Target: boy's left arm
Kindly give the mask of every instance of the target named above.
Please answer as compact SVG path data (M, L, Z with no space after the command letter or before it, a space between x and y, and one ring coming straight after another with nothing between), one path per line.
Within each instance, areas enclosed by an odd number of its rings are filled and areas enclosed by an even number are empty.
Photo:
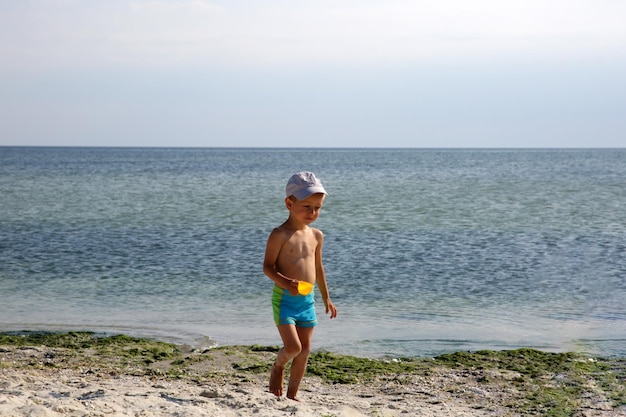
M324 303L326 314L330 314L331 320L337 316L337 310L330 298L329 292L322 260L323 234L322 232L318 230L316 236L318 243L316 248L315 259L316 277L316 281Z

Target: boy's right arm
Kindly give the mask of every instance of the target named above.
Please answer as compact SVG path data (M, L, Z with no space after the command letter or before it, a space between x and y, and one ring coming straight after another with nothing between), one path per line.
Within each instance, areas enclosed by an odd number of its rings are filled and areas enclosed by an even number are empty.
M279 230L273 230L268 239L266 249L263 268L264 273L279 287L288 291L293 295L298 295L298 281L287 277L278 271L277 262L280 251L285 241L284 235Z

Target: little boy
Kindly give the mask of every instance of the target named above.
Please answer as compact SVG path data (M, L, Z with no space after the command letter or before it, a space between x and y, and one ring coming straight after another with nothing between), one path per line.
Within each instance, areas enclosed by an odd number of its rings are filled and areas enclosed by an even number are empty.
M309 227L318 217L327 193L319 180L310 172L299 172L291 177L287 183L285 204L289 214L288 219L281 225L273 230L268 238L263 267L264 273L275 283L272 298L274 318L283 343L270 373L269 391L277 396L282 396L284 374L287 363L292 360L287 393L288 398L298 401L297 394L300 383L305 373L311 346L313 330L317 323L313 292L301 289L307 284L317 284L324 303L326 312L331 319L337 317L337 310L331 301L328 290L322 260L323 233L318 229Z

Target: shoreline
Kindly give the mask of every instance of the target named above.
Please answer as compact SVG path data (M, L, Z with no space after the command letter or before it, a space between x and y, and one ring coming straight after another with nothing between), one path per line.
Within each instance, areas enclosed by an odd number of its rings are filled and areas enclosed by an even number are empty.
M429 359L368 359L325 352L313 352L301 389L302 404L267 393L268 373L278 348L263 346L224 346L199 351L186 346L124 336L95 337L92 332L15 335L0 334L0 416L80 416L84 415L133 416L251 416L266 417L289 416L313 417L392 416L515 416L519 415L586 416L626 416L626 358L601 359L572 353L548 353L530 349L503 351L458 352Z

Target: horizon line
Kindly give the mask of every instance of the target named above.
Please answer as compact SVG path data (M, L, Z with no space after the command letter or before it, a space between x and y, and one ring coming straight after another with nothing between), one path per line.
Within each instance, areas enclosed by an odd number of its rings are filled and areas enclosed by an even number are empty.
M609 150L613 149L618 150L624 150L626 147L606 146L574 146L568 147L556 146L534 147L510 147L504 146L500 147L482 146L460 146L456 147L452 146L433 147L425 146L421 147L403 146L351 146L309 147L287 146L148 146L126 145L0 145L0 148L59 148L92 149L212 149L235 150L269 150L273 149L308 150L405 150L409 149L414 150Z

